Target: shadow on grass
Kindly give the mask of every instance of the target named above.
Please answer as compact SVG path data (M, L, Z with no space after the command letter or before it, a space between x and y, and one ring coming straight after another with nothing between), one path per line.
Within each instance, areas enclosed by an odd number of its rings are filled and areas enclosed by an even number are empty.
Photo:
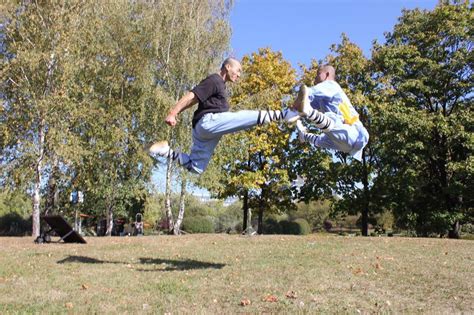
M219 269L223 268L225 264L205 262L190 259L180 260L165 259L153 258L139 258L140 264L147 265L153 265L159 267L155 269L134 269L140 271L173 271L199 269ZM58 264L73 263L98 264L130 264L129 262L101 260L99 259L83 256L69 256L61 260L57 261Z
M143 264L160 265L164 265L164 268L160 269L143 269L139 271L168 271L181 270L202 269L219 269L223 268L226 264L216 263L204 262L190 259L182 260L161 259L147 258L140 258L140 262Z

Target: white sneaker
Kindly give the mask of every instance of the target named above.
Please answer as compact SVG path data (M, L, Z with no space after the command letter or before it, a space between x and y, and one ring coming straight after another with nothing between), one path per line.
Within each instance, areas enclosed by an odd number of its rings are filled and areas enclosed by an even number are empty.
M161 142L157 142L150 146L149 151L152 154L156 154L165 157L167 157L168 154L170 149L169 145L167 141L159 141Z
M283 112L283 120L289 123L293 123L299 120L300 116L300 113L292 109L285 109Z
M306 142L305 141L304 136L305 133L307 133L307 129L302 123L299 119L296 123L297 132L299 141L302 143Z
M304 116L308 115L309 112L310 114L311 106L309 101L307 87L303 84L301 86L296 99L293 106L293 109L297 111L302 115Z

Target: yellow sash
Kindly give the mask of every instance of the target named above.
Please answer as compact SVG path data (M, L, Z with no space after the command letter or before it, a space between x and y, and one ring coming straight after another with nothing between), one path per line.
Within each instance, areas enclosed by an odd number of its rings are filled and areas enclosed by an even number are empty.
M344 119L344 123L347 124L351 125L358 121L359 119L359 115L357 114L353 116L351 116L350 109L349 105L345 102L341 102L338 107L341 112Z

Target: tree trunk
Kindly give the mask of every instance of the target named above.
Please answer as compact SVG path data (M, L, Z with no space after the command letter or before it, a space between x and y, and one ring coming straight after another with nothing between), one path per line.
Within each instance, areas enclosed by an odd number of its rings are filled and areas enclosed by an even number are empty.
M451 230L448 231L448 237L454 239L459 239L460 237L460 232L461 226L459 222L460 221L456 221L452 226Z
M242 231L244 232L247 230L248 226L249 216L248 197L248 190L245 190L243 201L243 222Z
M58 206L59 194L57 186L59 174L59 161L58 157L54 154L51 171L50 177L48 181L47 193L46 197L45 204L44 214L47 215L51 213L54 213Z
M111 204L110 203L107 207L107 212L106 227L106 236L110 236L112 235L113 223L113 208Z
M42 179L43 166L44 150L45 135L44 124L44 120L42 119L39 127L38 142L38 157L36 162L35 173L35 179L34 184L32 201L33 205L32 218L32 236L36 238L40 235L40 203L41 199L40 195L40 191Z
M172 161L171 158L168 158L167 165L166 178L165 199L165 210L168 227L168 231L170 234L173 232L174 224L173 215L171 209L171 170L172 164L171 166Z
M368 174L367 165L365 157L365 151L364 149L362 157L363 171L363 176L362 180L363 184L364 199L362 211L361 230L361 234L364 236L368 236L368 224L369 204L370 200L368 182Z
M257 233L260 235L264 234L263 233L263 214L264 212L262 208L259 209L258 218L258 226Z
M36 238L40 235L40 189L42 180L43 164L45 145L46 121L40 113L40 120L38 134L38 158L36 162L34 189L33 190L33 198L32 229L32 236ZM52 89L52 80L54 69L55 61L56 61L54 53L51 53L50 58L48 65L48 70L46 78L46 84L45 89L43 95L45 97L49 95Z
M181 234L181 230L180 228L184 217L185 207L186 186L187 181L186 180L183 175L183 177L181 183L181 189L180 198L179 211L177 219L174 225L173 232L174 235L179 235Z

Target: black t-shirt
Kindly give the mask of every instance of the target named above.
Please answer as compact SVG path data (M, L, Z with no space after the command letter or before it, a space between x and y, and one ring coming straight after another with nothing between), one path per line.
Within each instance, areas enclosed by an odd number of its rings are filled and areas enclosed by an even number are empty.
M192 91L195 94L199 101L198 109L194 112L192 124L193 129L197 123L205 114L210 113L216 113L229 111L229 105L227 101L228 96L225 87L225 83L223 79L217 74L212 74L198 84Z

